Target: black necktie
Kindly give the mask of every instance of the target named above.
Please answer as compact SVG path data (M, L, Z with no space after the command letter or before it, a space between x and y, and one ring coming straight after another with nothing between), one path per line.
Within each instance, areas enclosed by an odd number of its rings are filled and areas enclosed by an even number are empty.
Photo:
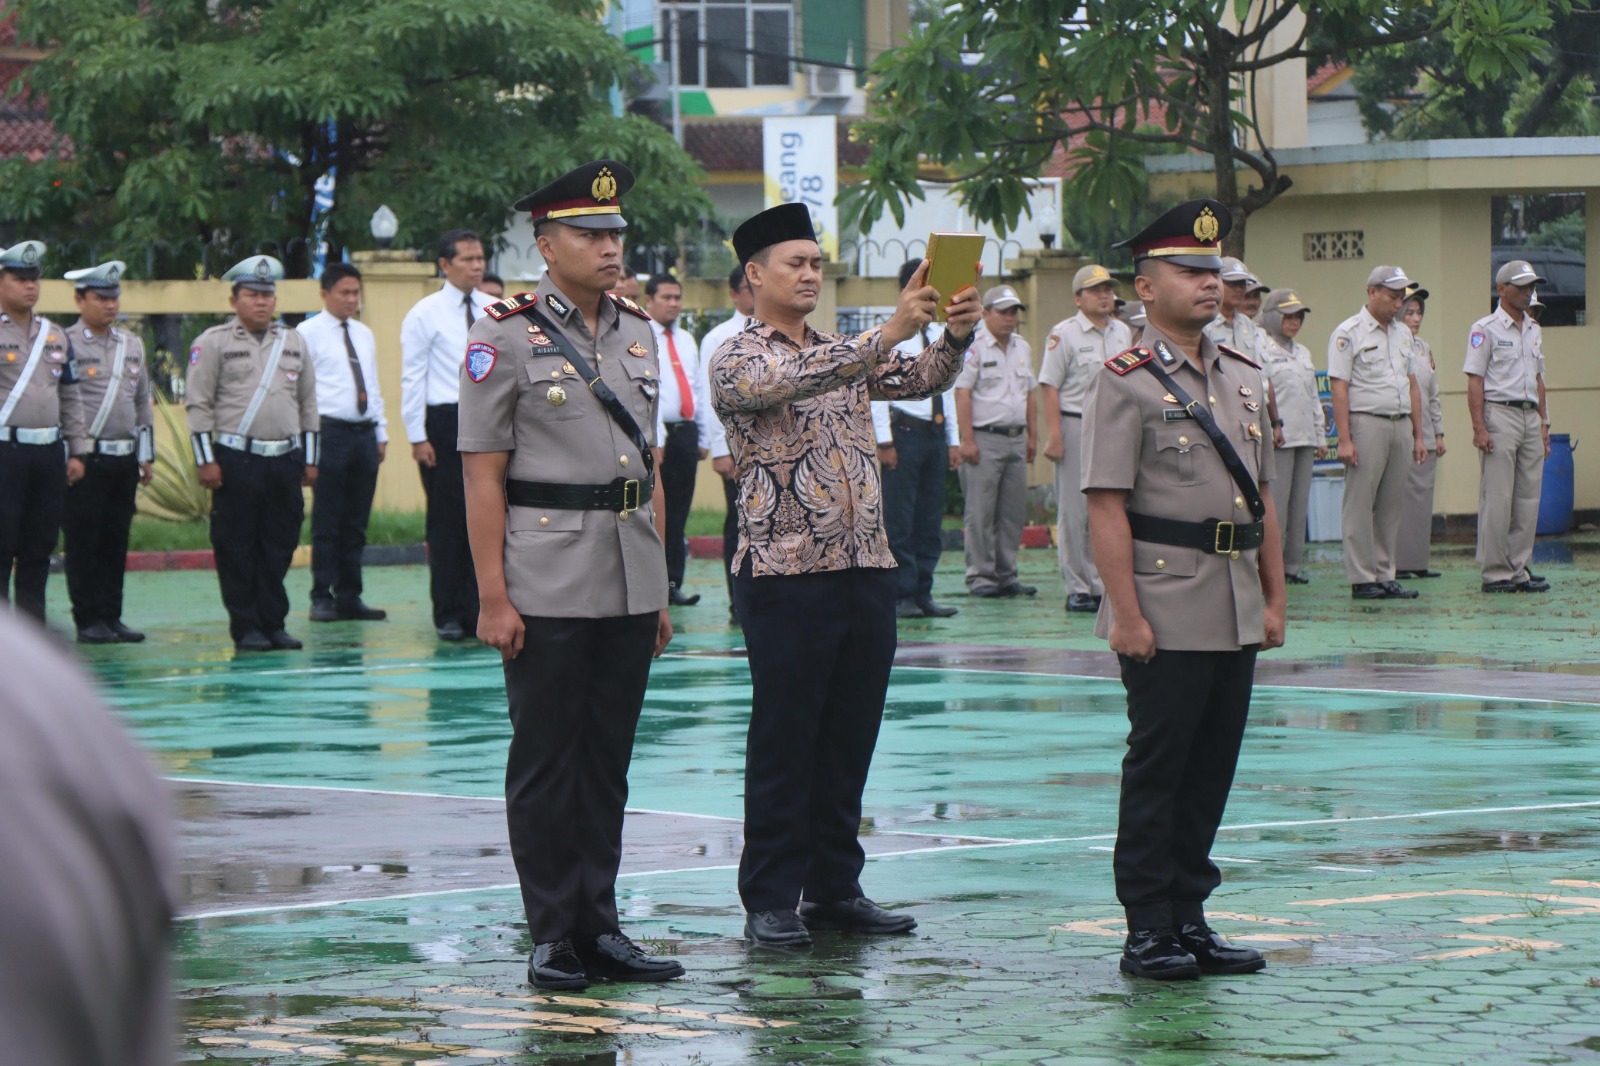
M365 414L368 406L368 398L365 386L363 373L355 347L350 334L348 319L341 322L344 343L353 378L357 396L357 407L358 413Z
M464 296L464 304L465 320L467 328L470 331L474 321L473 311L470 293Z

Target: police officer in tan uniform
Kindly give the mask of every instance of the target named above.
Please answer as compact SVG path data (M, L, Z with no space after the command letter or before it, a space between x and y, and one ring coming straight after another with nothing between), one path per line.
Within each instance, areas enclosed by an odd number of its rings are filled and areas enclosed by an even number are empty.
M1257 351L1257 327L1244 309L1252 293L1258 291L1260 284L1241 260L1231 257L1223 257L1220 278L1222 282L1222 300L1215 317L1205 330L1205 336L1215 344L1229 347L1255 361Z
M463 455L469 537L479 588L479 638L502 652L513 733L506 774L507 818L533 949L528 966L529 982L545 989L582 989L594 980L662 981L683 975L680 963L648 956L620 930L615 896L630 756L651 662L671 638L659 492L658 363L649 317L630 299L609 295L622 273L620 200L634 182L623 164L603 159L580 167L515 203L514 210L529 212L548 271L536 289L489 306L470 331L460 380L460 451Z
M33 311L38 299L41 262L47 248L42 242L29 240L0 251L0 600L9 599L14 567L16 609L43 623L49 559L58 538L66 484L65 453L61 440L81 432L82 413L76 395L59 387L71 383L72 343L68 333Z
M1315 366L1309 349L1297 340L1310 309L1291 288L1272 290L1265 299L1261 316L1260 352L1275 400L1272 416L1277 477L1274 490L1283 545L1285 580L1291 584L1309 584L1311 580L1301 574L1313 461L1327 456L1325 418L1317 386Z
M1526 260L1514 260L1502 266L1495 277L1500 302L1494 312L1471 325L1465 362L1474 445L1480 451L1480 495L1477 530L1483 592L1547 592L1549 582L1528 572L1536 530L1544 460L1549 452L1549 427L1541 327L1528 312L1536 283L1543 281Z
M1215 345L1203 333L1220 299L1220 242L1232 224L1227 208L1214 200L1196 200L1175 207L1128 241L1148 319L1141 346L1111 359L1094 379L1085 402L1083 485L1089 499L1092 545L1106 592L1095 630L1118 655L1131 727L1122 775L1114 874L1129 931L1119 968L1128 974L1164 980L1253 972L1266 964L1259 952L1231 945L1208 926L1203 905L1221 879L1208 854L1225 808L1248 714L1257 652L1283 644L1286 603L1272 489L1274 460L1262 369L1241 354Z
M971 595L986 598L1036 594L1037 588L1019 582L1016 562L1026 513L1027 470L1036 452L1035 380L1029 344L1016 331L1023 303L1009 285L991 287L983 296L985 330L974 337L954 386L960 437L958 473L965 500L964 527L967 587Z
M1374 267L1367 280L1368 301L1361 311L1336 326L1329 340L1328 365L1339 457L1346 467L1341 523L1345 567L1355 600L1414 599L1419 594L1396 583L1395 555L1410 467L1427 459L1421 420L1421 396L1412 368L1414 348L1412 335L1399 317L1406 289L1412 284L1399 266Z
M1446 454L1445 435L1436 363L1429 344L1419 335L1429 291L1413 284L1406 292L1401 317L1413 337L1413 368L1422 402L1423 438L1428 450L1427 460L1411 466L1396 553L1397 576L1421 579L1441 576L1440 572L1429 567L1437 460Z
M1056 464L1057 525L1058 560L1065 585L1067 612L1098 612L1104 589L1089 550L1087 502L1080 488L1083 403L1089 384L1106 360L1132 346L1131 333L1127 325L1112 315L1117 300L1114 280L1104 266L1090 263L1074 274L1074 298L1079 313L1055 325L1049 333L1039 374L1040 400L1048 423L1044 455Z
M319 418L315 395L313 364L298 332L275 320L276 282L284 276L281 262L261 254L233 266L222 278L232 283L234 318L201 334L191 347L186 396L192 444L201 484L213 491L210 531L220 588L235 646L242 652L303 647L284 627L290 603L284 586L305 511L301 486L314 484L319 452Z
M127 264L113 261L64 274L74 285L79 317L67 331L74 341L73 384L86 425L82 436L71 439L63 529L66 576L79 643L141 642L145 635L122 624L125 563L137 487L151 481L154 458L154 430L149 378L142 339L117 325L121 279Z

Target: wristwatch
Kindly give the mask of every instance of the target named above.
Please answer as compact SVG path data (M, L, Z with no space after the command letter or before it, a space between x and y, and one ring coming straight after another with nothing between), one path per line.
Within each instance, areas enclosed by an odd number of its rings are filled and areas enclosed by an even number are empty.
M1270 420L1270 426L1275 429L1283 427L1285 423L1282 419Z

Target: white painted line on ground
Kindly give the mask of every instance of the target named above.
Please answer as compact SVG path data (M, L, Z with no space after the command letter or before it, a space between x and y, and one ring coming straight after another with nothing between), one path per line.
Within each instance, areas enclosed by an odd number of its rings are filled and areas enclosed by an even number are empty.
M1316 870L1336 872L1369 873L1373 873L1370 869L1336 865L1313 865L1309 868Z
M433 890L377 896L357 897L266 906L230 908L179 915L177 921L192 921L213 918L248 916L274 913L324 909L364 903L373 903L482 892L502 891L519 889L519 883L509 883L450 889Z
M431 798L490 803L505 805L504 796L477 796L415 791L391 790L346 786L312 785L240 781L168 775L165 780L181 784L195 784L293 791L306 791L367 794L417 798Z

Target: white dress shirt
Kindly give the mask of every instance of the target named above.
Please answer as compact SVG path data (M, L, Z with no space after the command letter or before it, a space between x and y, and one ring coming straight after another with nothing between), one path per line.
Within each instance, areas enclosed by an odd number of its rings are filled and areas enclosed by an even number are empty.
M366 325L353 318L348 320L350 337L361 369L369 403L365 414L359 411L355 384L339 319L325 310L303 321L295 328L304 341L314 365L318 409L320 417L355 422L374 422L377 443L386 443L388 439L383 400L380 389L374 335Z
M699 357L699 348L692 335L675 324L670 328L675 349L691 390L694 407L692 420L698 426L699 446L707 449L720 428L710 403L708 377ZM652 320L651 327L656 339L660 383L659 409L663 420L668 426L683 420L680 394L677 375L673 368L666 335L668 328Z
M724 342L744 329L749 317L735 310L731 318L712 328L702 340L699 351L701 376L708 396L710 393L708 370L711 357ZM702 441L702 445L707 446L713 459L731 455L726 442L726 432L718 418L712 417L713 432L710 444Z
M471 300L474 319L481 317L484 308L495 301L493 297L476 290L466 293L446 282L439 291L420 300L405 316L401 327L402 393L402 415L409 441L414 444L426 441L425 410L427 406L457 404L459 397L459 376L466 350L468 329L465 318L464 301Z
M891 409L899 411L925 422L931 422L933 418L932 396L916 400L874 401L870 403L877 444L892 445ZM954 447L960 444L954 389L953 385L943 396L944 427L948 445ZM932 340L925 342L919 337L914 337L896 346L895 350L912 354L920 354Z

